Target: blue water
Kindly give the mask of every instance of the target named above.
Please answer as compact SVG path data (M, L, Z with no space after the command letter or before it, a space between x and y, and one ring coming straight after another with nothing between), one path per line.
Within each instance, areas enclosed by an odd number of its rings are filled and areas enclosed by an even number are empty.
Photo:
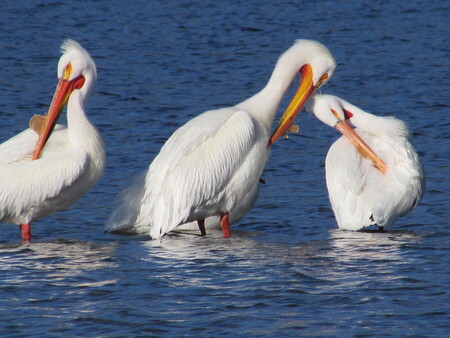
M26 1L4 0L0 9L0 62L1 116L0 140L4 140L25 129L32 114L46 112L56 83L56 68L61 40L70 36L91 52L98 66L98 84L87 105L89 116L101 131L107 146L108 164L104 176L88 194L69 209L33 223L34 242L23 246L17 226L1 224L0 247L0 335L14 337L45 336L365 336L447 336L450 331L450 301L449 140L450 5L440 0L382 1L201 1ZM132 177L147 167L168 136L186 121L204 111L237 103L259 91L268 79L278 57L297 38L316 39L327 45L337 60L337 71L321 92L338 95L368 111L382 115L395 115L408 123L426 171L427 185L425 197L414 211L397 222L388 233L358 233L338 231L328 200L324 177L324 157L338 134L304 112L300 114L301 133L274 145L257 203L250 214L232 227L233 235L229 240L214 232L204 238L183 234L164 237L161 241L151 241L145 236L103 234L103 225L111 210L114 197ZM283 102L280 111L287 105L291 92Z

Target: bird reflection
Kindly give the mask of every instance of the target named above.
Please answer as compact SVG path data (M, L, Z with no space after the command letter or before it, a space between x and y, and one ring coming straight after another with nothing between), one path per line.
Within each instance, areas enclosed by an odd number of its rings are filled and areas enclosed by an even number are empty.
M191 229L184 229L173 232L168 236L156 241L145 241L141 244L147 249L150 258L155 256L172 260L184 260L189 261L202 259L213 260L221 260L226 258L229 262L233 257L237 260L248 255L260 255L261 248L262 244L253 239L258 235L248 232L236 231L236 236L234 241L224 240L221 228L212 229L208 229L208 237L198 235L198 226Z
M401 251L401 246L407 243L420 241L420 237L409 231L392 231L388 232L368 231L360 232L337 230L332 230L330 233L330 241L331 247L329 253L330 256L341 262L348 262L361 259L394 261L398 260L402 260Z
M91 271L114 267L115 264L111 258L114 252L114 246L108 245L100 245L82 241L55 240L51 242L37 242L26 245L18 244L9 244L0 246L0 271L4 271L2 279L4 283L13 284L21 284L29 282L35 283L37 273L40 280L51 280L54 285L62 282L67 286L67 278L79 276ZM89 285L89 280L85 279L79 286L99 286L97 285ZM100 283L107 284L115 281L105 280Z

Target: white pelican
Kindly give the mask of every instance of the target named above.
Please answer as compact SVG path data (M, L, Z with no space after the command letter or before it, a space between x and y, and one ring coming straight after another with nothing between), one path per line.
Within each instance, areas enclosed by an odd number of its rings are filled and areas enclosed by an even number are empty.
M393 117L383 117L372 115L337 97L329 95L315 95L309 110L320 120L326 124L337 129L344 135L335 142L329 150L326 159L326 180L331 203L339 228L347 230L361 230L375 224L382 230L391 226L395 221L417 205L424 192L424 175L423 168L417 153L409 140L409 132L406 123ZM347 122L353 124L357 129L353 130Z
M20 224L23 241L31 240L30 222L68 207L76 201L88 191L102 174L105 166L105 154L103 141L99 133L85 115L84 102L92 91L97 77L95 64L88 52L73 40L67 40L61 45L62 54L58 66L58 83L48 113L44 115L34 115L30 121L30 128L13 137L0 145L0 222ZM67 103L67 126L55 125L63 109Z
M319 42L307 40L299 40L280 57L268 83L260 92L235 106L206 112L189 121L177 130L167 141L149 167L148 172L122 193L120 205L114 210L106 224L106 230L111 231L131 227L150 226L149 234L155 240L182 224L197 221L202 235L206 234L204 223L205 218L219 216L224 237L230 237L229 223L246 214L254 204L258 193L258 183L269 155L268 146L269 134L279 103L296 76L300 72L302 76L299 88L288 109L296 111L300 110L312 93L330 78L335 67L335 62L329 51ZM282 135L288 126L283 123L278 128Z

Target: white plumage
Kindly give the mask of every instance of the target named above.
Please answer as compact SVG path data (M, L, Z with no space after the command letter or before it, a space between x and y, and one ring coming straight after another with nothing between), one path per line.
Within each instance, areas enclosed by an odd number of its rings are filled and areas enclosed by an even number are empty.
M346 133L333 144L329 150L326 159L326 180L331 203L339 228L349 230L360 230L375 224L380 228L389 227L400 217L416 206L423 194L425 181L423 168L416 151L409 140L409 132L407 126L404 122L393 117L383 117L372 115L337 97L329 95L315 95L310 108L311 112L323 122L333 127L341 128L348 121L356 127L356 136ZM362 143L354 146L358 135L370 149L365 149Z
M277 108L283 96L298 73L302 72L301 85L290 106L298 112L315 89L326 81L331 76L335 66L334 59L324 46L315 41L299 40L281 56L266 87L249 99L235 106L206 112L189 121L171 136L151 164L146 174L137 179L135 183L120 195L121 203L111 215L106 225L106 230L111 231L132 227L139 228L148 228L150 236L155 239L174 229L181 224L198 221L201 231L204 219L210 217L220 217L225 238L229 236L229 223L246 214L251 208L256 200L258 192L258 183L269 155L268 144L270 131ZM286 123L281 123L278 129L287 128ZM207 225L216 223L206 221Z
M84 110L84 102L92 90L97 77L95 63L87 52L74 40L66 40L61 47L63 54L60 59L58 67L59 82L48 115L33 117L30 124L36 130L28 129L6 141L0 145L0 222L26 225L35 220L67 208L87 192L102 174L105 164L104 144L99 133L86 117ZM67 102L67 126L55 125L60 113ZM38 139L49 139L41 149L37 145ZM30 232L23 229L23 240L29 240ZM49 131L47 136L37 134L47 127ZM38 158L32 161L33 155Z

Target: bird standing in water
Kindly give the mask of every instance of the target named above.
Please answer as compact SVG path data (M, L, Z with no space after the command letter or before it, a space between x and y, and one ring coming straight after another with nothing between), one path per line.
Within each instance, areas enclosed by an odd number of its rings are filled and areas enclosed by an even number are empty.
M322 122L337 129L344 135L331 146L326 157L326 180L331 204L340 229L351 230L361 230L375 224L381 229L388 228L399 218L415 207L423 195L425 180L423 168L416 151L409 140L409 131L406 123L393 117L386 117L376 116L366 112L338 97L329 95L315 95L311 102L310 111ZM354 125L356 129L352 129L348 123Z
M34 115L30 121L30 128L9 139L0 145L0 222L20 224L23 241L31 240L31 222L67 208L85 194L95 183L102 174L105 166L105 153L103 141L98 131L85 114L84 103L92 91L97 77L96 66L88 52L79 44L72 40L67 40L61 45L62 54L58 66L58 83L48 113L44 115ZM56 123L65 105L67 105L67 127Z
M218 217L225 237L230 237L230 218L236 221L235 215L243 216L251 209L257 198L259 181L266 162L269 156L269 147L279 136L283 135L293 119L283 119L269 145L269 137L273 121L280 102L297 74L301 74L300 86L288 108L288 112L296 114L301 109L311 95L332 76L335 66L335 61L326 47L316 41L299 40L279 58L268 84L261 91L248 99L234 106L206 112L189 121L181 127L169 138L151 164L147 172L121 194L120 198L121 202L111 215L106 225L107 232L130 227L149 227L149 235L156 240L183 223L197 222L202 234L206 233L204 222L209 217Z

